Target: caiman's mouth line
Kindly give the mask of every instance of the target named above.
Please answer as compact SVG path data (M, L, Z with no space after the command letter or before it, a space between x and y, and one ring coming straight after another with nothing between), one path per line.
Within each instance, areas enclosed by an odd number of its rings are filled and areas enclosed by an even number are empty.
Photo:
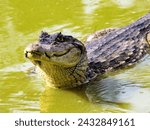
M45 51L44 54L47 58L51 59L52 56L59 57L60 57L67 54L67 53L71 51L72 47L71 49L69 49L65 52L61 54L54 54L51 56L49 56ZM25 57L28 58L29 58L29 54L39 56L43 55L39 52L37 51L26 51L25 53ZM34 56L33 55L33 60L35 63L36 64L41 65L41 61L39 60L34 60Z

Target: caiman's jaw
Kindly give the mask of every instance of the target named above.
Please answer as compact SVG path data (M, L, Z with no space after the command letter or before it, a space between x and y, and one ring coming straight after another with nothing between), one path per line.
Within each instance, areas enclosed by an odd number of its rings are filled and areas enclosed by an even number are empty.
M87 62L86 51L84 45L79 41L71 36L65 36L60 33L58 33L50 35L47 33L43 33L40 37L39 42L32 44L31 44L25 49L24 54L25 52L25 57L29 59L33 64L39 67L46 78L47 82L51 83L55 87L71 87L69 86L75 87L83 83L86 79L85 74L86 76ZM76 73L77 70L79 74Z

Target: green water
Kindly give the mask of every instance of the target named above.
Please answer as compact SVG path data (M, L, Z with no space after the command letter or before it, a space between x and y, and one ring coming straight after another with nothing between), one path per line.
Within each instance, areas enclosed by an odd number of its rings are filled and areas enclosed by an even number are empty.
M72 35L83 41L85 40L87 36L97 30L109 27L122 27L132 22L149 11L150 4L150 0L72 0L8 0L0 0L0 112L150 112L150 75L150 58L149 56L141 63L131 69L113 73L108 77L102 80L98 80L88 85L87 90L82 90L78 89L74 90L63 90L48 88L44 90L44 83L38 75L28 71L33 65L25 59L23 53L24 49L28 44L36 41L42 29L52 33L61 31L63 33Z

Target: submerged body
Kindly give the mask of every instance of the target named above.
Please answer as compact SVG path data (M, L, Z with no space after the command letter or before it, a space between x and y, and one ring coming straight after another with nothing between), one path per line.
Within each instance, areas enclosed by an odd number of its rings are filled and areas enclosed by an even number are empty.
M147 54L149 50L150 36L150 13L149 13L133 23L125 27L118 29L107 29L103 31L94 34L92 39L88 39L85 46L80 41L75 38L71 36L62 35L61 33L58 33L50 35L47 33L42 33L38 42L34 44L29 45L25 50L25 56L31 60L40 70L46 81L49 86L60 88L70 88L79 86L88 82L99 75L99 74L103 74L111 70L115 70L122 67L128 66L134 64L140 60L143 56Z

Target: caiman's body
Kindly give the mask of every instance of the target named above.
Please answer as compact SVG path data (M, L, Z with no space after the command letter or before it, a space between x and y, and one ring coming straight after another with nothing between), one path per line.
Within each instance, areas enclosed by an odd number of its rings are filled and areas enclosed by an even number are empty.
M89 38L86 43L85 42L86 47L78 40L70 36L66 36L59 33L49 35L46 33L42 33L39 42L35 44L32 44L26 48L25 53L26 57L30 59L33 63L39 67L48 84L54 87L61 88L69 88L78 86L86 83L97 76L97 75L105 73L111 70L115 70L122 67L128 66L134 64L140 60L144 55L148 53L150 40L150 13L149 13L133 23L125 27L118 29L107 29L103 31L96 33L92 35L92 39Z

